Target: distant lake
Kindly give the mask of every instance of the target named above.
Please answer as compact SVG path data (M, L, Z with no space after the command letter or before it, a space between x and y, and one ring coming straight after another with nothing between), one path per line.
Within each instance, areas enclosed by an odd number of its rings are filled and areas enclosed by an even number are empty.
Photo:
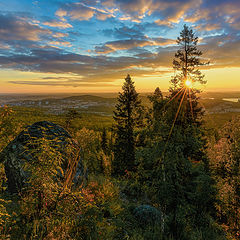
M235 102L239 102L239 100L240 98L223 98L222 100L226 101Z

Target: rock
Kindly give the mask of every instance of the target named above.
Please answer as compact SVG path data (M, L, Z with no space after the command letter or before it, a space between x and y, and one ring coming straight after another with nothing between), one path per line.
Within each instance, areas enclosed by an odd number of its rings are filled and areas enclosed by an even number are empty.
M26 185L29 175L23 168L25 161L29 161L31 157L26 151L26 147L29 149L36 147L31 145L33 141L44 137L45 138L51 141L51 145L59 150L59 154L62 154L64 159L66 160L62 167L64 171L67 169L66 149L69 144L76 144L72 139L71 135L67 131L61 127L53 123L46 121L40 121L42 122L37 122L32 125L25 128L0 154L0 162L4 163L7 180L7 190L11 193L16 193L20 192L22 188ZM73 181L76 185L82 183L84 172L83 166L79 157L77 160L76 172L74 176Z
M162 215L160 211L154 207L149 205L141 205L134 209L133 213L140 226L144 227L147 226L151 225L152 226L156 224L161 224Z

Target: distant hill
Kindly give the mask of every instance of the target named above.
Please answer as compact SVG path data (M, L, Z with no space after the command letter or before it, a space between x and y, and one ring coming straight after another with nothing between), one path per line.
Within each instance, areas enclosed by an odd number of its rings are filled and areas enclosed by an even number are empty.
M72 96L60 99L59 100L76 101L83 101L100 102L108 102L108 103L112 102L112 103L116 102L116 98L108 98L92 95L80 95L78 96Z
M40 108L46 110L46 112L56 114L62 114L71 109L75 109L79 112L90 113L95 113L103 115L112 115L116 104L118 95L102 94L96 94L97 95L91 94L80 94L78 95L74 94L70 96L68 95L54 95L48 96L43 94L41 99L40 96L36 97L31 97L27 95L25 97L21 96L15 95L0 96L0 106L5 104L10 106L21 107L27 107ZM201 93L200 99L201 105L205 107L207 113L230 113L228 112L239 113L240 111L240 103L237 101L240 97L240 92L228 92L224 93L216 92L208 92L206 93ZM151 95L151 93L140 93L139 96L142 102L145 107L150 107L151 105L149 100L147 96ZM166 96L167 92L163 92L163 95Z

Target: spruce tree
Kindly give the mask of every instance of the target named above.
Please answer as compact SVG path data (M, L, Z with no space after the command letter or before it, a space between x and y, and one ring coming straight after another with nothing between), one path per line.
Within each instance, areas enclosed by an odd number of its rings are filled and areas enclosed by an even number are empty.
M151 123L153 127L154 128L149 131L154 131L156 134L158 131L159 125L163 112L163 107L165 103L165 101L163 98L163 96L161 91L158 86L152 95L148 96L148 98L150 101L152 105L151 109L150 110L150 119L151 117L150 125Z
M123 92L118 95L117 103L115 107L114 115L113 117L115 121L115 130L116 136L114 148L114 161L113 166L115 174L124 175L126 171L131 171L134 169L135 161L135 146L134 129L139 126L141 122L142 114L142 109L141 102L139 98L138 94L135 89L134 83L128 74L122 88Z

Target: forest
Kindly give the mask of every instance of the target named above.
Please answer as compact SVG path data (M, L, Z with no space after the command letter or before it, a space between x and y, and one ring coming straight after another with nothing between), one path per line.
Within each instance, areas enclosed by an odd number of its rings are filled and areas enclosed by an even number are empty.
M163 95L160 85L148 98L149 106L144 105L135 88L134 77L127 74L116 102L112 117L106 116L98 117L90 115L80 119L76 110L69 110L65 117L58 121L49 115L47 120L40 120L42 115L35 121L30 112L28 118L23 119L20 112L15 112L14 108L7 106L0 107L0 239L75 239L98 240L102 239L157 240L240 240L240 116L235 116L217 129L206 128L206 119L204 109L200 101L201 92L197 86L207 84L200 68L209 65L198 47L198 39L192 29L185 25L177 39L178 49L173 60L173 70L177 73L172 77L167 95Z

